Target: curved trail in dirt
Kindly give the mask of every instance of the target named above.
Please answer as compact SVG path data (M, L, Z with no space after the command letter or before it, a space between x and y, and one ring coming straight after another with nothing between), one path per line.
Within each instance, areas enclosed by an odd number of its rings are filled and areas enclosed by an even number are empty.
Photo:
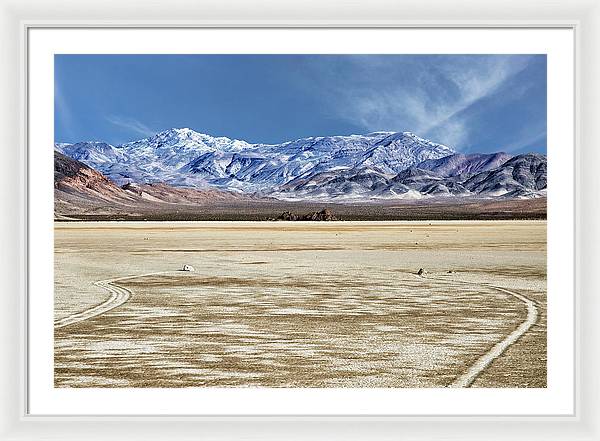
M158 272L142 274L131 276L127 276L114 279L103 280L94 282L93 284L108 291L111 295L107 300L95 306L90 308L54 321L54 328L60 328L87 320L105 313L122 305L128 301L133 293L128 289L114 284L115 282L148 276L168 273L172 271L165 271L163 272Z
M523 295L498 286L455 280L450 280L422 275L421 278L449 283L457 283L469 285L477 285L507 294L517 299L527 307L527 315L525 320L515 329L503 339L482 355L462 374L457 377L448 387L460 388L470 387L480 374L496 359L501 355L537 322L539 311L534 301ZM106 290L111 294L109 298L98 305L55 321L54 328L60 328L87 320L105 313L122 305L130 299L132 293L129 289L116 285L115 282L153 275L165 274L173 271L163 271L122 277L94 282L95 285Z
M488 288L511 295L526 305L527 309L527 314L526 318L521 324L502 340L496 344L489 350L477 359L473 365L471 365L467 371L457 377L448 387L459 388L470 387L480 374L496 359L500 356L513 344L522 336L537 322L539 311L534 301L523 295L501 287L491 285L481 284L457 280L448 280L434 277L420 276L423 278L431 280L438 280L449 283L460 283L470 285L477 285Z

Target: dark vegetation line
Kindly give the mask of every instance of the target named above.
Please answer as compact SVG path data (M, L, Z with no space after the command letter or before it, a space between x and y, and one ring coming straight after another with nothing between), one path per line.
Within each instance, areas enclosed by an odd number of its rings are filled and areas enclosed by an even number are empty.
M274 213L258 213L224 212L198 213L163 213L98 215L90 214L75 214L68 217L56 218L56 222L67 221L266 221L289 220L314 220L319 221L323 219L306 219L302 216L298 219L277 219L278 215ZM387 214L353 213L335 213L335 218L328 221L407 221L468 220L547 220L546 212L536 213L523 213L488 212L484 213L393 213Z

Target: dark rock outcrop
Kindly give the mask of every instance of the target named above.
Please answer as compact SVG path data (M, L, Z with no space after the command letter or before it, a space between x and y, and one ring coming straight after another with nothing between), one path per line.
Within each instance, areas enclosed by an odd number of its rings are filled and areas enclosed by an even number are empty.
M285 221L336 221L338 220L334 215L329 209L322 209L324 210L314 212L304 215L298 215L289 211L284 211L281 215L274 219L270 219L268 220Z
M120 187L124 190L130 191L138 195L138 196L142 196L143 192L139 185L138 185L134 183L127 183L125 184Z
M302 220L309 221L336 221L337 219L329 209L323 209L323 210L316 212L311 213L303 217Z

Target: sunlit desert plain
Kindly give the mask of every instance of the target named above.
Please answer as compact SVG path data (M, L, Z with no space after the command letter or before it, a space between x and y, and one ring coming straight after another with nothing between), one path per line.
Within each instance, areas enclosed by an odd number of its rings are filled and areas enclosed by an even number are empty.
M546 387L546 221L392 221L372 222L55 222L55 387ZM181 271L184 265L191 265L195 271Z

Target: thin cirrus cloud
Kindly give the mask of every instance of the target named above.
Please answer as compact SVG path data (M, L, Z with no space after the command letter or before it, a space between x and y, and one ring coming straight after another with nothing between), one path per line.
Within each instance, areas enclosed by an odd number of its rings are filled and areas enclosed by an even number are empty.
M473 116L469 109L482 100L494 95L504 84L527 68L532 60L531 56L517 56L503 55L483 56L473 55L431 56L418 55L404 57L400 62L394 56L358 56L334 60L326 65L314 66L312 87L322 81L334 86L327 89L327 110L334 117L344 119L367 131L388 130L392 131L409 130L460 149L471 142L471 124ZM498 96L497 100L506 99ZM514 144L521 142L515 139Z
M510 153L528 148L536 143L543 142L545 144L547 133L545 125L542 127L534 127L533 130L523 135L512 142L503 146L503 151Z
M65 98L63 90L59 83L56 81L54 89L54 106L56 118L55 119L55 132L57 127L61 127L62 131L66 137L71 138L75 137L75 122L73 113L67 99Z
M143 123L139 121L134 118L117 116L115 115L110 115L105 118L108 122L121 129L123 129L131 134L135 135L139 135L145 137L149 137L155 134L157 131L152 129Z

